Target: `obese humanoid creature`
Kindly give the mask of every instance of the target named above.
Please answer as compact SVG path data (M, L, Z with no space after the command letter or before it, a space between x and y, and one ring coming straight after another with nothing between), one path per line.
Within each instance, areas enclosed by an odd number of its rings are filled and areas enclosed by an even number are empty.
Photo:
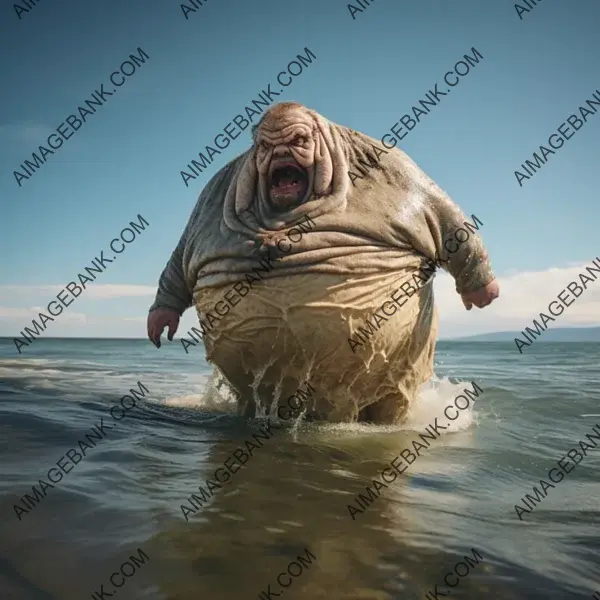
M290 395L307 382L316 392L306 407L308 417L333 422L365 421L389 424L400 423L422 384L432 377L437 324L429 265L442 265L450 273L466 308L488 306L500 293L477 227L465 228L466 217L452 201L401 149L384 147L373 138L331 122L314 111L295 103L280 103L267 111L252 132L252 147L216 173L202 191L184 231L161 276L156 297L148 316L148 337L158 347L165 326L171 341L184 311L194 305L200 319L207 360L217 366L236 395L240 414L254 416L276 413Z

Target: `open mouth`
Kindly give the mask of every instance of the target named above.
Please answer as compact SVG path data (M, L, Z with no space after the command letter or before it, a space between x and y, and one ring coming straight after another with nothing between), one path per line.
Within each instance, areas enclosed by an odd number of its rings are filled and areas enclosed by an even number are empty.
M269 190L271 201L280 207L285 208L301 202L307 194L309 182L308 172L296 163L291 161L286 162L281 162L272 168L269 179Z

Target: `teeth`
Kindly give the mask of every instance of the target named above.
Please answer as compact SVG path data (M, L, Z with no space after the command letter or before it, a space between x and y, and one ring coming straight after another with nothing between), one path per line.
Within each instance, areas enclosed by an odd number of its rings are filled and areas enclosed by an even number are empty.
M298 170L292 165L278 166L274 169L271 175L271 179L270 190L275 191L279 190L282 193L291 193L292 189L302 185L302 178L298 177Z

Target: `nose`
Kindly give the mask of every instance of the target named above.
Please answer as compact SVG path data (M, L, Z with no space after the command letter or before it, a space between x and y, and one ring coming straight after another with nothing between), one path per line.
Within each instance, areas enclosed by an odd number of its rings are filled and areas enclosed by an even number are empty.
M275 157L291 156L291 154L288 146L284 144L279 144L274 148L273 155Z

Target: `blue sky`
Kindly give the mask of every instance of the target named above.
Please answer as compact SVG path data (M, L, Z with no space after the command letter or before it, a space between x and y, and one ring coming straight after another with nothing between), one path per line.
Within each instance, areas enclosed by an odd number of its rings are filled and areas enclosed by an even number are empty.
M379 138L474 46L485 57L404 139L401 146L469 215L475 213L483 222L482 235L505 293L490 309L466 313L442 275L438 297L443 335L525 327L572 278L573 271L600 255L597 231L600 209L594 178L600 157L600 116L595 115L521 188L512 173L600 86L600 56L597 39L600 5L592 0L569 3L545 0L519 18L513 2L420 0L413 2L376 2L352 18L345 2L310 0L286 5L275 0L210 0L185 18L178 2L130 0L41 2L18 19L11 3L3 0L1 26L3 100L0 126L2 166L0 177L1 220L0 335L14 337L56 293L45 286L64 286L96 256L124 226L141 214L151 225L48 329L48 336L142 336L157 279L177 241L202 187L215 172L250 146L249 129L218 156L206 171L186 188L179 171L307 46L317 57L277 100L302 102L333 121ZM140 46L150 57L31 178L17 185L13 172L91 93ZM600 297L593 285L562 317L557 326L598 324ZM193 324L195 314L187 311L180 334Z

